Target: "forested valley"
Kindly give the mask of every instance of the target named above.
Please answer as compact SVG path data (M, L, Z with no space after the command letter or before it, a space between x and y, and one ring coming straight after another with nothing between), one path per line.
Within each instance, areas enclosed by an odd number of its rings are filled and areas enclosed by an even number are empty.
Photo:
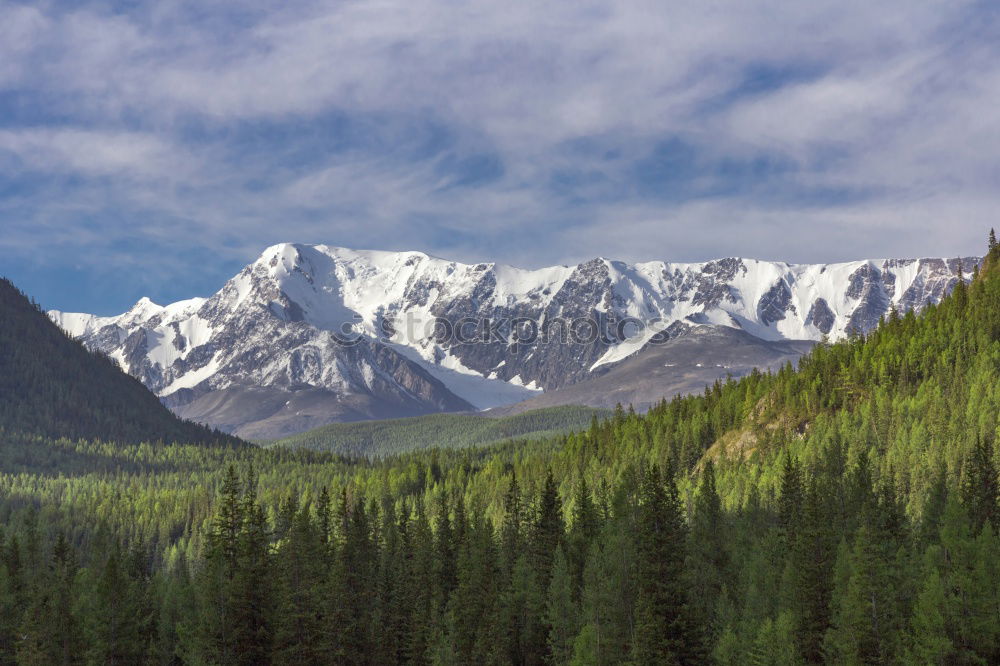
M0 437L0 662L14 664L983 664L1000 663L1000 525L996 441L1000 400L1000 251L993 240L982 269L938 305L890 316L871 334L818 345L797 366L714 384L699 395L666 400L643 415L624 408L574 434L461 449L432 449L371 459L284 448L257 449L201 429L199 443L164 443L169 437L134 438L131 425L103 437L44 431L44 419L8 418Z

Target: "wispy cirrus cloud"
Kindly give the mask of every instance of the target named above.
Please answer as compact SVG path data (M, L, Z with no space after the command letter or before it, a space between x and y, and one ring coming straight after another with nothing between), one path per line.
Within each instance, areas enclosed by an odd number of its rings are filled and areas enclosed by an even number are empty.
M801 261L975 252L1000 203L1000 118L990 111L1000 103L1000 12L986 2L737 2L498 3L434 0L324 3L207 2L168 3L2 3L0 15L0 266L51 306L112 312L144 292L162 300L208 292L266 245L285 240L428 251L465 260L494 259L526 265L574 261L601 253L625 259L697 259L736 254Z

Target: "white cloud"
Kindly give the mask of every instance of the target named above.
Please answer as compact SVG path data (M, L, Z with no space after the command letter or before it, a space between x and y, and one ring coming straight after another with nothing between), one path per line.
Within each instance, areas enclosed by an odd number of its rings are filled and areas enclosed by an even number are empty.
M990 37L990 15L974 2L741 2L647 1L547 3L428 0L333 3L168 3L115 15L102 6L0 5L0 90L39 112L40 121L21 111L0 127L0 168L37 171L44 185L0 203L9 245L78 237L61 230L81 210L99 231L78 238L97 249L135 235L178 248L180 235L246 259L271 241L294 240L390 247L412 246L459 258L496 258L534 265L601 254L633 258L700 258L729 253L811 261L874 254L917 254L973 252L1000 202L996 187L1000 164L1000 49ZM653 196L636 184L638 163L661 141L677 136L696 153L695 195ZM331 114L366 119L374 139L302 162L297 157ZM502 174L478 187L453 187L444 159L486 152L502 162ZM405 119L425 117L448 133L448 144L426 156L413 156L425 130ZM711 165L759 160L787 164L779 174L734 176ZM584 174L590 179L557 192L552 180L564 171ZM246 136L257 123L281 130L248 148ZM59 181L68 173L102 181L99 189ZM24 213L40 224L11 221Z
M13 130L0 130L0 157L5 153L16 158L18 167L49 172L71 171L89 175L161 176L177 168L184 160L171 145L155 137L143 133L114 131L96 131L68 128L57 129L41 128L26 128Z

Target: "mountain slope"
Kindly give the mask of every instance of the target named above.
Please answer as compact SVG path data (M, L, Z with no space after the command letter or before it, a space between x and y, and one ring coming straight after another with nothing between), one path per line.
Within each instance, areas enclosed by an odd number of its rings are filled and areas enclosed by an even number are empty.
M167 409L137 380L123 373L102 354L89 351L80 343L70 339L6 279L0 279L0 428L6 432L39 435L46 437L90 438L124 442L155 441L179 441L195 443L239 442L234 438L179 419Z
M632 265L600 258L575 266L526 270L495 264L466 265L413 252L356 251L321 245L281 244L268 249L211 297L158 306L145 299L117 318L51 311L53 320L88 346L108 353L179 412L254 437L278 436L334 421L489 408L514 403L600 375L642 349L654 346L669 327L697 324L735 328L763 341L837 339L852 330L869 331L892 307L903 312L939 300L954 285L959 264L969 272L979 259L876 260L824 265L799 265L732 258L697 264L650 262ZM667 377L661 390L668 391L684 377Z
M717 381L744 376L756 369L765 371L777 369L789 362L794 362L815 345L812 341L770 341L757 338L738 328L703 326L689 326L687 331L660 345L648 346L619 363L601 368L604 372L592 378L538 395L520 403L490 410L490 414L505 415L564 405L587 405L595 407L612 408L618 404L631 406L638 411L644 411L666 399L679 395L698 393Z

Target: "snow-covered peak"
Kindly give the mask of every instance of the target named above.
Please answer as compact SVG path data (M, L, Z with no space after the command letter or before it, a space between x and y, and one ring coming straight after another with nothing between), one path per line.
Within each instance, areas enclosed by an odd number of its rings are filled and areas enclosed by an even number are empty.
M877 311L892 306L904 311L940 297L953 281L955 259L885 259L826 264L794 264L729 257L700 263L647 262L630 264L601 257L577 266L559 266L530 270L495 263L463 264L414 251L398 252L350 249L336 246L283 243L269 248L229 284L228 308L265 306L289 320L303 320L322 329L342 330L353 325L373 334L381 317L406 313L428 319L460 302L479 313L508 308L544 310L557 301L562 304L572 291L587 292L594 310L609 316L672 321L686 320L737 326L765 339L817 339L823 335L839 338L853 328L869 328ZM134 322L145 321L166 310L184 309L177 304L163 308L146 300L122 316ZM864 301L864 312L856 312Z
M284 243L269 247L208 299L196 298L161 306L145 297L117 318L51 311L50 317L71 334L108 353L162 396L226 389L231 386L288 387L311 386L343 396L390 390L393 395L416 395L412 367L401 379L401 364L414 363L469 403L481 408L526 395L527 387L553 388L584 379L594 371L626 359L668 327L723 326L738 328L765 340L838 338L853 330L869 331L891 307L903 311L939 300L955 283L960 262L967 276L978 259L884 259L825 264L796 264L729 257L698 263L651 261L633 264L601 257L573 266L526 269L495 263L466 264L416 252L354 250L337 246ZM540 328L555 322L633 320L642 325L625 339L598 339L585 344L554 338L517 339L511 324L483 342L468 343L444 336L434 322L511 322L521 319L533 320ZM366 351L338 345L347 331L362 337Z

